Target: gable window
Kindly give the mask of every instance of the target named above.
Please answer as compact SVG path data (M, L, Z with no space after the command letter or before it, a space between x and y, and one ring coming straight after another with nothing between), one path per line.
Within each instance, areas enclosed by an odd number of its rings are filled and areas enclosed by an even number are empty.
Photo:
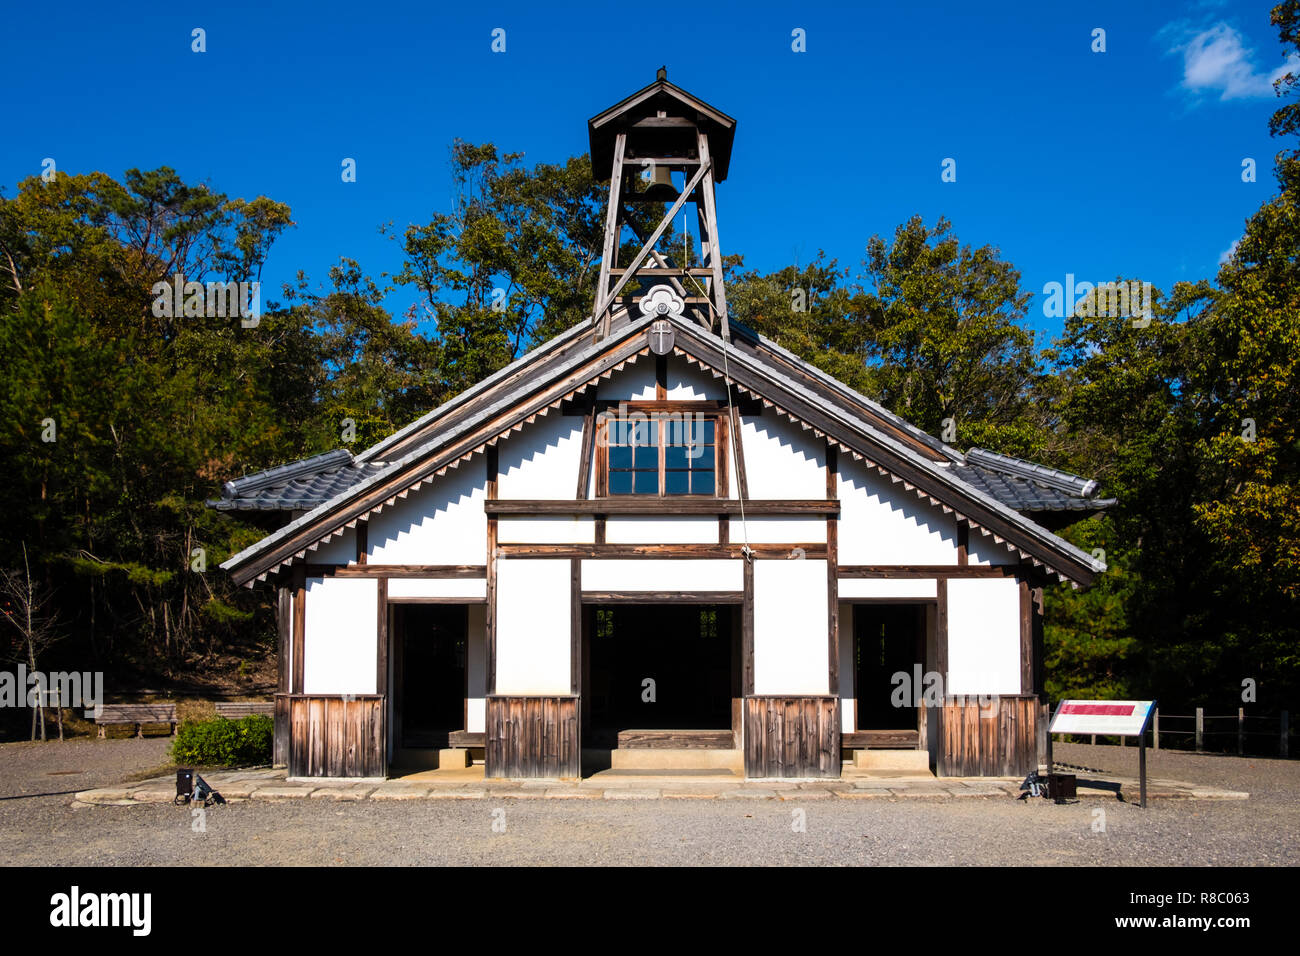
M670 496L725 497L726 418L716 408L700 409L621 405L618 411L605 414L599 419L597 436L598 496Z

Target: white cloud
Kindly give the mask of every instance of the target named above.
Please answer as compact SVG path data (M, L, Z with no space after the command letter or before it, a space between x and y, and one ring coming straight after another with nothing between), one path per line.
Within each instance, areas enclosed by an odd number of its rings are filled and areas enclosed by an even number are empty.
M1240 242L1240 239L1235 239L1230 245L1219 257L1218 264L1222 265L1229 261L1236 251Z
M1246 46L1241 34L1223 21L1194 34L1173 23L1161 31L1162 35L1181 34L1185 38L1169 48L1168 53L1183 53L1184 70L1181 86L1192 93L1219 93L1219 100L1265 97L1273 97L1272 81L1290 70L1300 66L1300 58L1292 53L1285 63L1269 72L1258 68L1255 62L1254 51Z

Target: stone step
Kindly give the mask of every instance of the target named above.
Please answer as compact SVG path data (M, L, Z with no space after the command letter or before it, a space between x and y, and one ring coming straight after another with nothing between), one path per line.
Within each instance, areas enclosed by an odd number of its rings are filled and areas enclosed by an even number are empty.
M720 750L716 749L678 749L656 748L652 749L618 749L611 752L611 770L661 770L669 772L676 770L722 769L744 775L744 752L737 749Z
M928 751L922 750L856 750L854 754L854 766L859 769L887 771L913 771L926 774L930 772Z

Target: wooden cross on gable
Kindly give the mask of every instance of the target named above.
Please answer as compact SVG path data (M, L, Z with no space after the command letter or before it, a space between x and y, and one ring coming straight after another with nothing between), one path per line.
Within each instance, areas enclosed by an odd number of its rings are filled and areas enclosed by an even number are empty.
M651 352L657 355L665 355L672 351L674 343L674 334L670 323L666 320L657 320L651 325L649 336Z
M607 337L615 313L633 311L655 283L666 284L683 303L684 313L712 330L717 322L724 340L730 337L713 185L726 179L736 120L668 82L666 68L659 69L656 81L588 121L593 171L598 181L609 178L610 186L600 272L593 315L593 339ZM696 206L701 264L692 266L679 256L675 263L655 248L673 220L689 201ZM639 236L624 203L671 205L648 237ZM619 267L618 254L623 227L630 228L642 247L626 266ZM673 176L679 176L684 184L679 192ZM640 184L643 169L650 175Z

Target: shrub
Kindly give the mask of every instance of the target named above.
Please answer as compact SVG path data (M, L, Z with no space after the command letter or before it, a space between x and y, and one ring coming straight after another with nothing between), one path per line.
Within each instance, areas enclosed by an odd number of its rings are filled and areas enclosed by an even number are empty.
M186 721L181 724L172 747L172 755L176 764L206 766L245 766L269 764L272 758L273 719L263 715L250 715L234 721L224 718Z

